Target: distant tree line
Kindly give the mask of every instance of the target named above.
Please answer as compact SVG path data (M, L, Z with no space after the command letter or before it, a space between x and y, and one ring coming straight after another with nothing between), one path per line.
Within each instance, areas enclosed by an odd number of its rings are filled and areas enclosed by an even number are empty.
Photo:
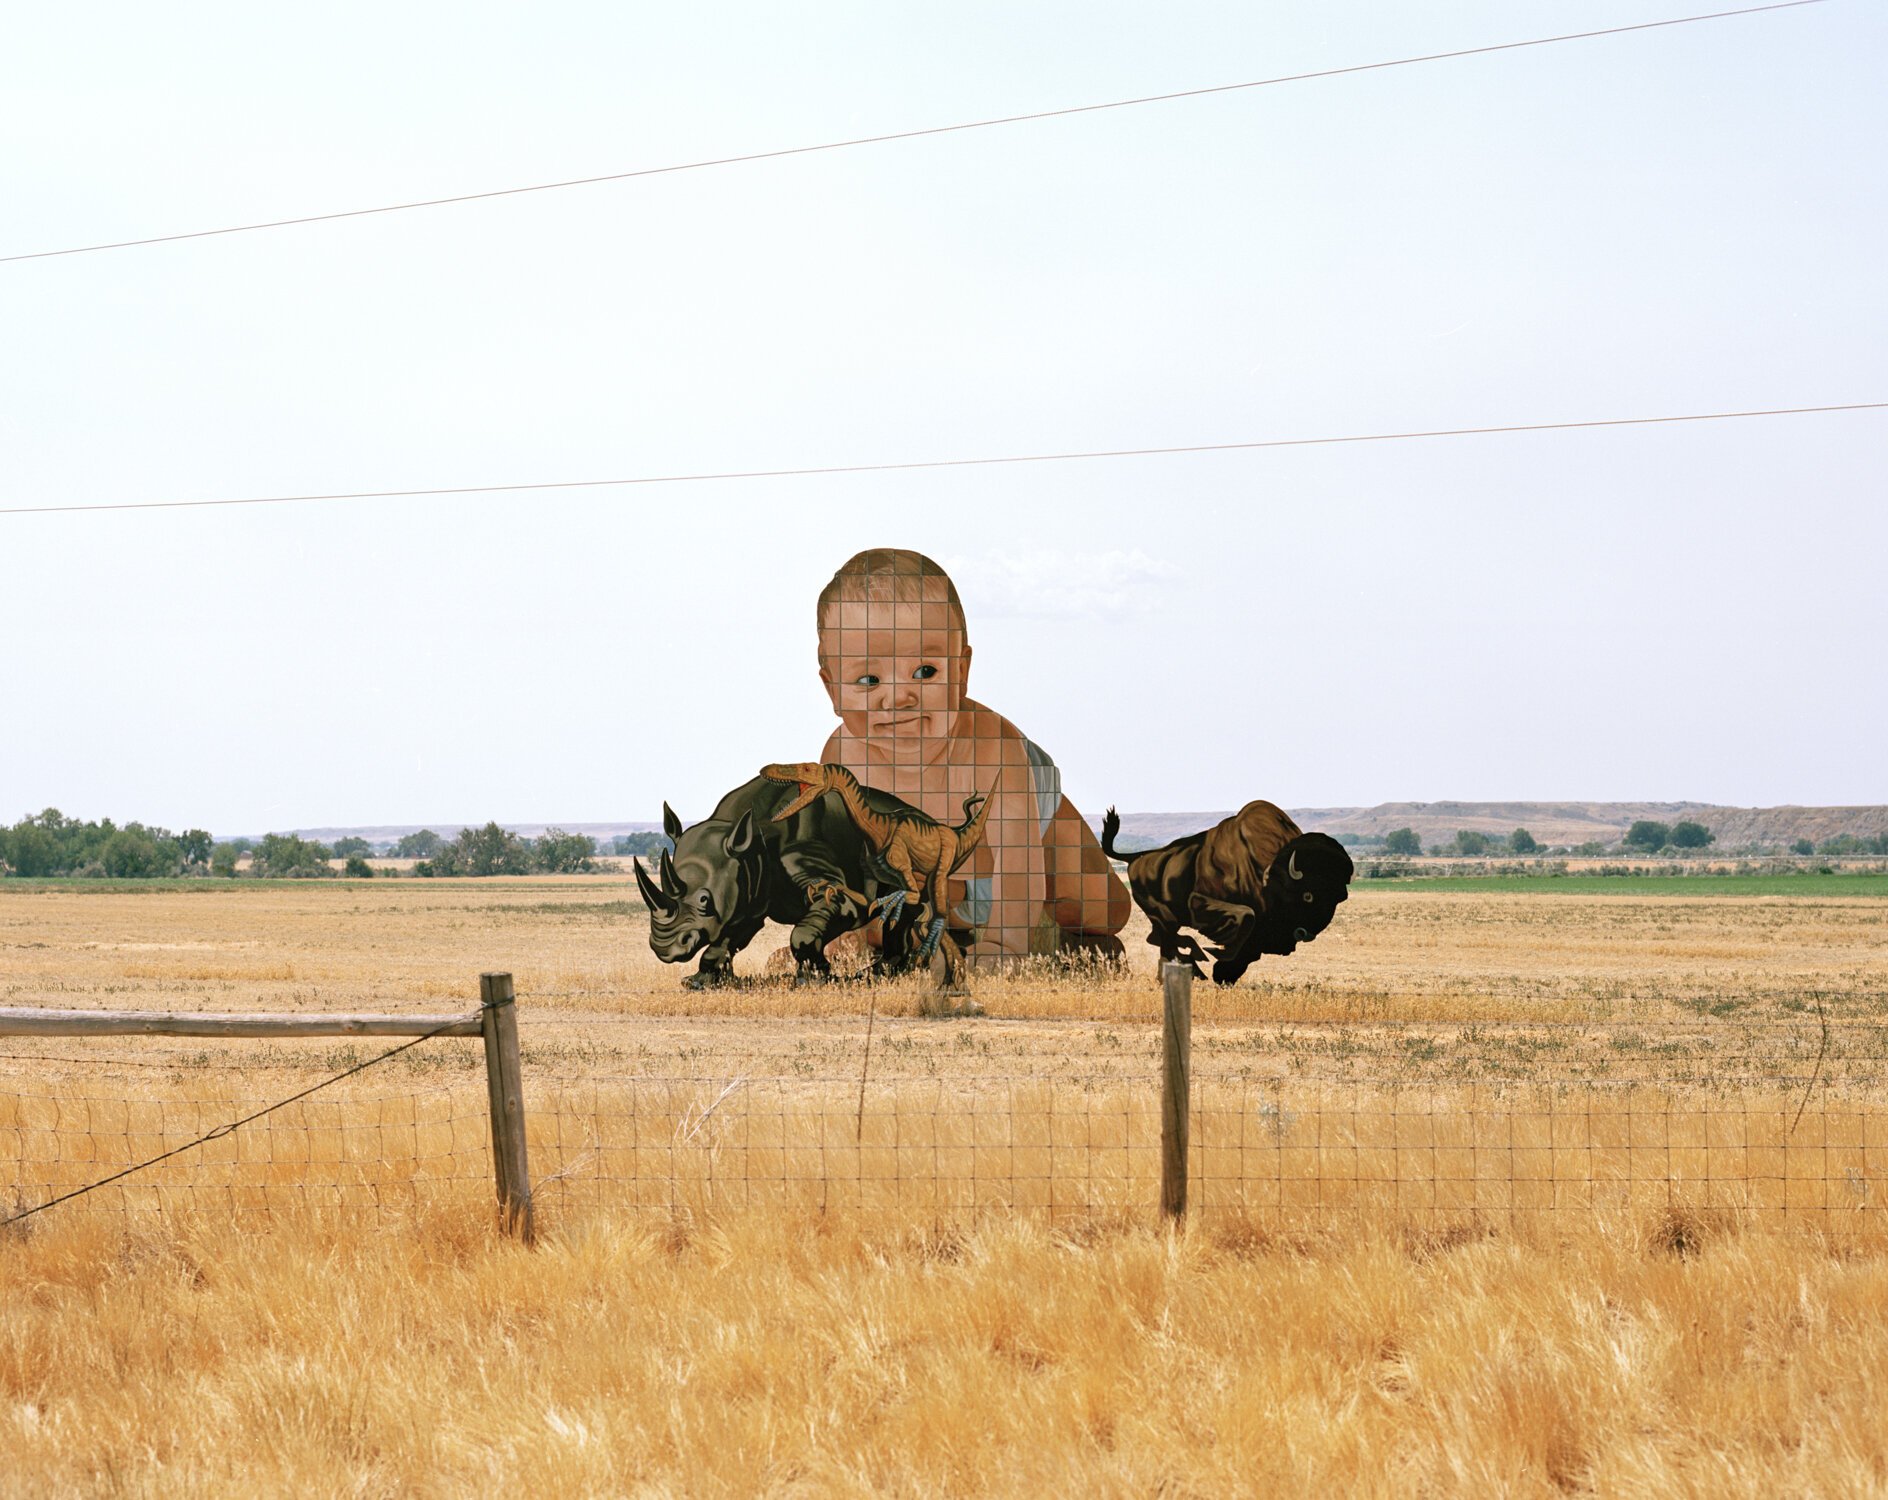
M120 826L108 819L95 822L71 819L51 808L0 829L0 875L35 877L157 878L187 876L281 878L373 877L377 872L368 860L375 847L359 836L345 836L331 845L292 834L269 834L258 840L239 838L218 842L206 831L194 828L181 833L133 822ZM552 828L536 839L524 839L493 822L478 829L466 829L450 842L428 828L406 836L390 846L394 856L416 860L415 874L431 876L594 872L598 850L593 837ZM644 833L615 838L613 851L653 855L670 846L664 835ZM337 872L330 861L345 860L345 870Z
M1791 843L1791 852L1800 855L1870 855L1879 856L1888 855L1888 833L1872 836L1838 835L1816 843L1807 838L1800 838Z
M1506 838L1473 830L1458 830L1450 842L1436 846L1429 853L1465 857L1478 857L1501 853L1529 855L1542 851L1542 846L1527 829L1518 826ZM1382 849L1387 854L1405 856L1421 855L1424 851L1422 840L1412 827L1402 827L1382 836Z
M0 831L0 867L17 876L91 876L115 878L142 878L205 873L214 848L210 834L198 828L179 833L133 821L121 827L109 819L93 822L67 818L55 808L49 808Z
M420 832L433 841L432 853L415 863L414 874L424 877L591 873L595 870L596 840L590 836L552 828L536 839L524 839L493 821L478 829L465 828L450 844L425 829Z
M1458 830L1451 840L1432 846L1427 852L1436 856L1479 857L1502 854L1527 855L1542 853L1594 856L1619 847L1605 841L1589 841L1576 846L1547 849L1525 827L1516 827L1505 837L1474 830ZM1651 820L1641 820L1633 824L1620 841L1627 850L1694 852L1715 843L1715 837L1704 825L1688 820L1669 825ZM1362 847L1379 844L1385 854L1415 857L1425 852L1421 837L1409 826L1385 833L1378 839L1365 838L1354 841Z
M1716 844L1716 836L1708 827L1692 819L1672 822L1637 820L1616 840L1590 840L1576 845L1545 848L1527 829L1516 827L1507 837L1470 830L1458 830L1452 839L1426 847L1414 828L1403 827L1381 835L1345 835L1346 846L1396 856L1416 856L1426 853L1438 856L1476 857L1502 854L1525 855L1542 854L1593 857L1622 853L1677 855L1695 854ZM1816 842L1800 837L1787 847L1798 856L1888 856L1888 833L1876 835L1841 834ZM1776 851L1753 845L1747 852L1768 853Z

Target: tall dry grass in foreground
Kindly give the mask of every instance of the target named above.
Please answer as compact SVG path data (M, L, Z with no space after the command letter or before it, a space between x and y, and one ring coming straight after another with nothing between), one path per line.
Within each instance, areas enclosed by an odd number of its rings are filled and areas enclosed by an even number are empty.
M447 1009L470 1004L479 969L517 973L532 1151L549 1233L535 1254L493 1237L477 1043L439 1040L139 1177L0 1233L0 1494L477 1493L717 1494L1844 1494L1888 1491L1888 1233L1880 1229L1888 902L1361 892L1317 945L1195 1000L1195 1222L1175 1239L1153 1228L1157 992L1145 949L1130 977L1040 970L978 983L990 1021L917 1021L915 985L882 988L864 1121L858 1119L864 990L769 983L697 996L647 954L641 913L614 881L0 892L0 1003L200 1009ZM376 1045L13 1038L0 1058L0 1201L90 1181L381 1050Z
M260 1234L222 1220L184 1218L129 1232L76 1217L0 1243L0 1481L7 1495L464 1494L834 1495L1547 1495L1571 1492L1671 1496L1879 1493L1888 1483L1888 1263L1879 1233L1756 1230L1727 1215L1684 1221L1586 1216L1552 1233L1429 1237L1394 1224L1267 1234L1224 1221L1176 1235L1124 1226L1054 1230L1006 1218L951 1232L842 1214L582 1221L532 1252L493 1238L474 1213L442 1210L392 1232L279 1216Z

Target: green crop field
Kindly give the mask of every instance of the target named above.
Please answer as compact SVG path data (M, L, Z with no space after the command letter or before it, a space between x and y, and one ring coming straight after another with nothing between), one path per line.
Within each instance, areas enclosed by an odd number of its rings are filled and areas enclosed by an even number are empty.
M1888 898L1888 873L1853 872L1829 874L1803 873L1668 875L1569 875L1525 874L1490 876L1413 876L1370 879L1362 883L1372 890L1396 891L1549 894L1560 895L1589 894L1633 896L1791 896L1812 899L1863 897Z

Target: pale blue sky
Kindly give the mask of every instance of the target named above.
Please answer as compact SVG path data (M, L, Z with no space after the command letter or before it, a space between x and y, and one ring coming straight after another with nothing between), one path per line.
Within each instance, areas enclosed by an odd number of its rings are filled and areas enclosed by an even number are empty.
M1886 8L1861 0L1173 103L478 204L0 267L0 505L60 504L490 483L1192 443L1888 399ZM1884 801L1888 412L1687 426L687 487L0 519L0 819L42 807L236 831L385 822L649 818L665 796L691 818L764 761L814 753L832 721L814 674L812 598L837 564L862 545L916 545L953 566L977 651L971 689L1051 749L1085 812L1452 798L1688 798L1737 803ZM0 255L458 192L1222 83L1689 13L1684 3L1305 3L1257 5L371 6L11 7L0 57Z

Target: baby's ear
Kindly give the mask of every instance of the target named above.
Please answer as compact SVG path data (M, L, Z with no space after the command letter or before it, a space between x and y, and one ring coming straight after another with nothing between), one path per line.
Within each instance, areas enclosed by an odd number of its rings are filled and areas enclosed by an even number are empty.
M824 660L822 660L819 669L819 678L828 695L835 712L839 710L839 698L837 688L830 672Z

